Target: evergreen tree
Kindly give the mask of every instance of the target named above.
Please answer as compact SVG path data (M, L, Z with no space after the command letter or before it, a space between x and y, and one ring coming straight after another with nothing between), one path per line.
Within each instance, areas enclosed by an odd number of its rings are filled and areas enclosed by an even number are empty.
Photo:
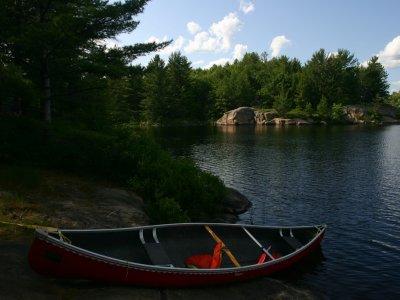
M170 55L166 71L168 108L167 117L170 119L180 120L185 119L189 119L191 114L191 110L193 106L194 98L193 91L193 87L191 75L191 65L187 58L179 52L175 52Z
M138 56L164 47L167 43L138 44L130 46L116 47L111 50L99 44L101 40L114 38L119 34L133 31L139 23L132 18L142 12L147 0L129 0L109 4L108 1L92 0L74 0L70 1L56 0L24 1L20 0L3 0L0 5L1 16L0 23L2 30L0 34L1 45L0 50L6 57L6 64L14 64L22 70L32 82L41 96L41 109L43 118L51 122L53 109L51 103L56 95L66 91L58 91L56 87L68 87L70 94L80 92L74 88L76 84L82 90L81 81L88 78L92 74L96 74L99 79L113 72ZM89 85L94 82L90 80ZM116 64L116 68L111 67ZM104 82L99 85L103 86Z
M171 109L167 100L166 65L165 67L165 62L161 59L159 55L156 55L149 63L147 67L143 81L143 99L141 104L143 116L145 120L150 122L157 123L162 121L167 118Z
M312 58L305 65L301 79L301 83L299 87L299 95L302 103L310 102L315 109L321 98L325 97L329 106L336 102L347 104L352 103L357 103L359 100L358 62L348 50L339 49L337 53L326 53L324 49L321 49L313 54Z
M367 67L361 66L360 67L361 97L361 101L364 103L370 103L377 102L382 103L389 95L389 85L387 81L388 75L386 71L382 65L378 61L378 57L374 55L368 63Z

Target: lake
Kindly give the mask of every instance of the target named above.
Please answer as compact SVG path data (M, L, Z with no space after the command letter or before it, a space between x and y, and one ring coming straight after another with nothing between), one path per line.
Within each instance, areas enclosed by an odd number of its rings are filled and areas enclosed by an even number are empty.
M328 229L321 248L303 262L274 277L320 293L334 299L400 299L400 125L379 127L356 126L288 127L244 126L165 128L154 129L154 135L174 156L192 158L200 168L220 177L226 185L235 188L249 198L253 205L248 212L240 216L240 223L276 225L297 225L328 224Z

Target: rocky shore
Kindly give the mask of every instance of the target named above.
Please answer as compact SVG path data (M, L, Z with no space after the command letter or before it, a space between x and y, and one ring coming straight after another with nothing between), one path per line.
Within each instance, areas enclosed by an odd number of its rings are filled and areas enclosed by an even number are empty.
M198 289L154 289L103 284L85 281L63 280L57 280L42 277L32 271L28 265L27 258L29 247L33 237L32 232L28 235L21 236L10 234L10 226L0 225L0 298L5 300L12 299L141 299L145 300L192 299L260 299L319 299L320 297L309 291L293 287L281 281L270 278L263 278L240 284ZM0 217L6 217L17 223L31 222L35 220L58 227L67 228L102 228L125 227L148 224L149 219L143 210L143 200L134 193L126 189L105 184L68 176L51 174L36 191L23 196L22 203L12 210L4 210L0 212ZM218 217L212 222L236 222L239 214L245 212L251 205L247 198L234 189L229 189L227 195L218 208ZM6 191L0 187L0 204L16 195L11 191Z
M216 121L216 125L259 125L282 126L295 126L318 125L323 125L327 123L325 121L317 120L310 118L300 118L302 117L287 118L280 116L277 111L273 110L265 111L260 111L250 107L239 107L239 108L226 112L221 118ZM343 123L348 124L400 124L400 110L390 105L382 105L377 108L373 109L364 105L348 105L343 107L342 116L343 114Z

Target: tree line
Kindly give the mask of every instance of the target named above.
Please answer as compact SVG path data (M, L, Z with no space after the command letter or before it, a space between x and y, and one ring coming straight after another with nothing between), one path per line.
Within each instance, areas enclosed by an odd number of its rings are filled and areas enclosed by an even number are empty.
M181 119L204 120L217 118L227 111L242 106L249 106L262 109L272 108L284 115L292 111L299 111L310 114L317 112L324 117L330 117L323 113L347 104L380 104L388 101L389 97L387 77L387 73L375 55L364 67L348 50L339 49L337 53L328 53L323 49L319 49L303 66L297 58L292 59L284 56L269 59L267 54L248 53L240 60L220 66L215 65L209 69L193 69L185 56L179 53L173 53L166 64L157 54L149 63L143 74L143 91L140 106L144 119L154 122L161 122L173 119ZM175 111L171 114L172 107Z
M267 53L248 53L240 60L207 69L193 69L188 58L178 52L171 54L166 62L158 54L145 66L133 64L135 58L167 46L169 42L140 44L109 48L101 41L125 32L132 32L139 24L133 18L142 11L147 0L124 1L110 4L106 1L82 0L65 1L57 0L26 1L20 0L6 0L0 3L0 69L0 113L11 113L41 118L47 121L56 120L73 121L89 128L100 128L130 122L168 123L178 121L201 122L217 119L226 111L242 106L261 108L275 108L281 115L296 110L311 114L316 112L329 118L329 112L348 104L373 104L391 101L396 104L395 96L389 97L388 75L376 56L371 58L366 65L361 64L348 50L340 49L334 54L321 49L316 51L308 61L303 64L297 59L284 56L269 58Z

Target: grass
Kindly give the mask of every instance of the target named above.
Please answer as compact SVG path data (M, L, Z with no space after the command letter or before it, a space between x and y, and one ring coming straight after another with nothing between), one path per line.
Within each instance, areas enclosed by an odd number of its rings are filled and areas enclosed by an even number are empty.
M33 225L50 226L53 225L45 221L43 216L45 215L46 209L36 204L29 201L23 196L10 194L12 193L0 192L0 239L5 240L27 238L31 238L33 235L33 229L28 226ZM17 225L15 224L28 225L27 227Z

